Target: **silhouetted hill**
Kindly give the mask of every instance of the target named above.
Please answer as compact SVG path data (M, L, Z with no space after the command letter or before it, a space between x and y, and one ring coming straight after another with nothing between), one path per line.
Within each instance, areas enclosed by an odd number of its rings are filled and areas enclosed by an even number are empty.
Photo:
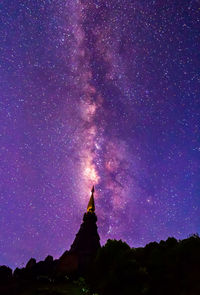
M57 272L58 260L53 260L53 257L49 256L43 261L37 263L35 259L31 258L28 262L25 268L17 269L12 273L11 269L5 266L0 266L0 294L32 295L39 294L43 295L48 294L54 295L65 294L96 294L103 295L112 294L127 295L132 294L163 295L167 294L174 295L200 295L200 238L197 234L186 239L179 241L172 237L159 243L153 242L148 244L143 248L131 248L125 243L121 241L110 240L100 249L87 270L80 278L80 272Z

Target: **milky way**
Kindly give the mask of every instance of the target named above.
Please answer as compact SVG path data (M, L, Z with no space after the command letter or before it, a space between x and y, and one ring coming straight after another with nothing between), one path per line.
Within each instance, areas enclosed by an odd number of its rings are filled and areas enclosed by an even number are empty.
M98 218L98 226L102 245L109 239L122 239L134 247L142 246L151 241L157 241L172 236L181 239L200 231L200 170L200 138L199 134L200 120L200 94L199 1L145 0L65 0L15 1L1 1L0 8L0 191L0 263L14 267L24 265L31 256L42 260L49 254L57 258L70 246L79 227L89 199L91 187L95 185L96 211Z

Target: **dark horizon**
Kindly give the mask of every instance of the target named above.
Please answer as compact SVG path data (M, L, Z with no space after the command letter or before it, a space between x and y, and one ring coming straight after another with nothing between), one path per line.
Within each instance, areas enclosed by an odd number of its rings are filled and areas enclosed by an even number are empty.
M42 257L38 260L34 258L36 257L30 256L29 259L25 262L24 262L20 265L15 265L15 267L13 269L11 266L3 264L2 265L0 261L0 267L3 266L5 266L11 268L13 273L15 269L20 268L20 269L26 267L30 261L34 259L36 262L36 263L44 261L46 261L47 257L51 256L53 259L54 260L60 259L61 256L62 258L63 253L70 251L72 246L74 243L74 241L68 249L64 248L62 251L57 257L53 257L50 253L48 253L43 257ZM175 239L175 237L168 236L163 242L163 240L155 241L151 241L145 245L136 247L132 246L131 248L131 246L127 244L130 248L135 249L144 248L149 245L151 244L158 243L166 242L171 239ZM91 206L91 198L90 196L88 205L82 218L82 222L84 219L84 217L87 212L94 212L95 210L95 209L91 211L89 209ZM198 233L194 233L192 234L191 234L187 237L186 238L181 240L177 240L178 243L182 242L186 239L188 239L192 237L199 237ZM100 240L101 247L103 247L107 244L109 240L112 241L112 240L108 238L108 239L103 245L101 242L101 237ZM93 186L91 191L92 195L93 199L94 197L94 186ZM113 239L113 241L122 241L122 243L127 243L121 239L115 240L117 239ZM75 235L73 240L77 239L76 238L76 235ZM95 208L95 206L93 202L93 208ZM83 239L85 239L84 236ZM93 201L94 202L94 198Z

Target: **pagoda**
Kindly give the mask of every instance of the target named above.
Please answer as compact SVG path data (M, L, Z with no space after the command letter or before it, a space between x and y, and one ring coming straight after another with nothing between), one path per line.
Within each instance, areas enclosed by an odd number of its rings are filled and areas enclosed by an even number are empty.
M72 244L70 250L65 252L60 258L59 261L60 270L66 271L68 273L75 271L81 273L85 271L93 259L96 255L98 250L101 246L100 245L100 239L97 228L97 217L95 213L94 190L94 185L91 191L91 196L87 207L87 211L83 217L83 221L73 243Z

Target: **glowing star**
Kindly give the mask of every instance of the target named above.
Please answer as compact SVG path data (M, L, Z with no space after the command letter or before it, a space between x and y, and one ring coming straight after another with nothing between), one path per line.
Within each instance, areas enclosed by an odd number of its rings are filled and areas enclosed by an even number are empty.
M99 144L95 143L95 146L97 150L100 150L101 148Z

